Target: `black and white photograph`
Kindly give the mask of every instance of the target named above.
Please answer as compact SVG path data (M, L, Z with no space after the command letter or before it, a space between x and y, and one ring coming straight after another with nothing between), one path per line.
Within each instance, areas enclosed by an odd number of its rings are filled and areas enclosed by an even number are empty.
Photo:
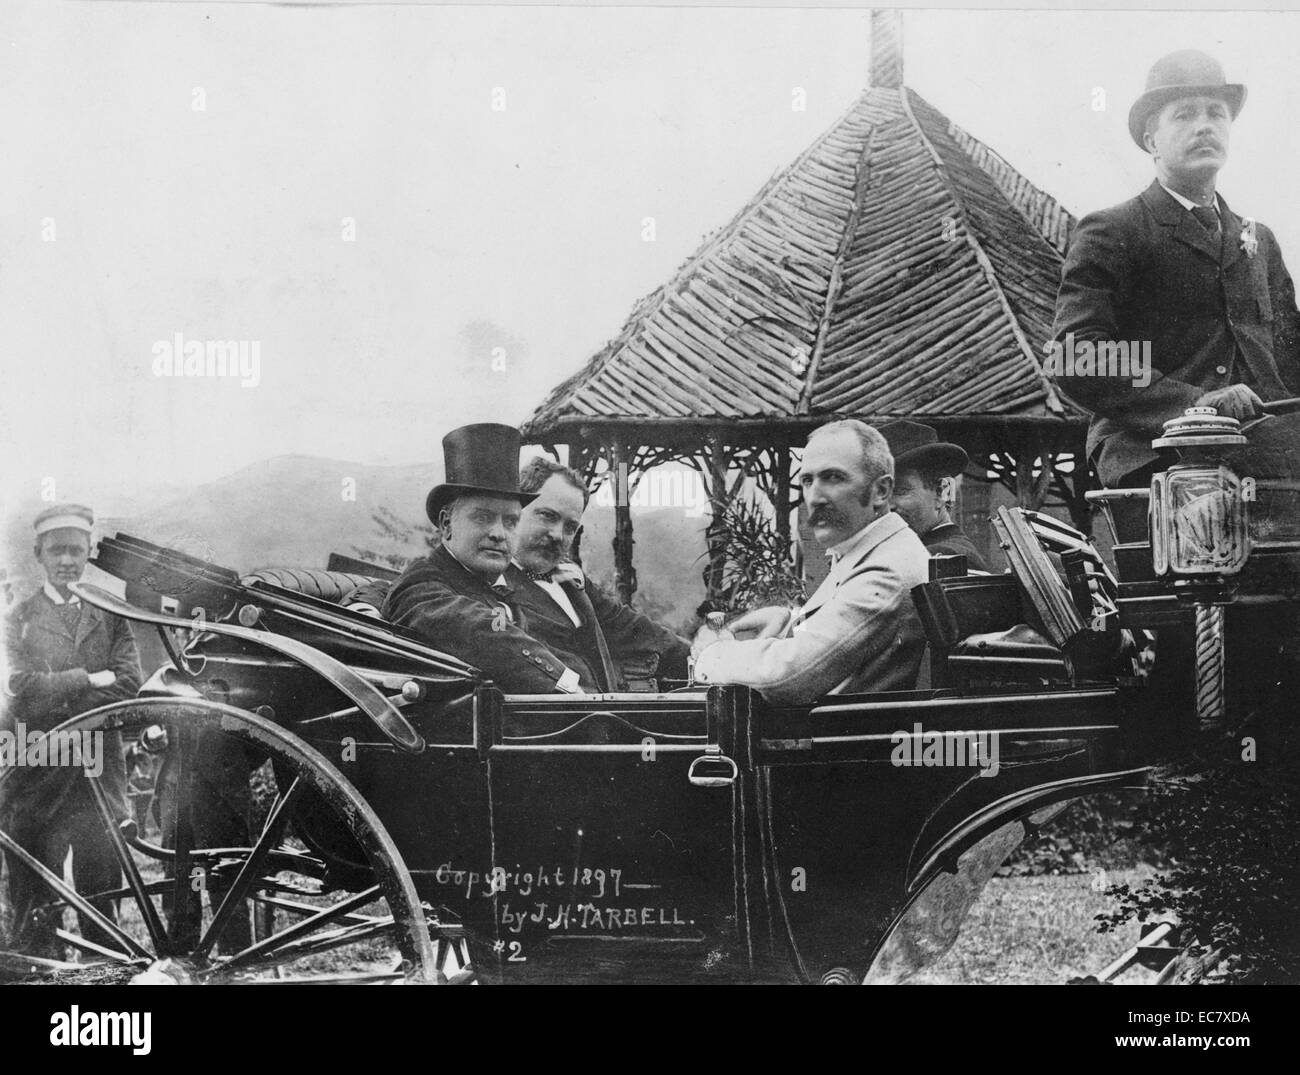
M149 1055L151 1034L214 995L124 991L134 985L214 986L223 1024L313 985L886 986L1045 987L1044 1011L1107 1003L1084 1044L1108 1054L1250 1049L1268 989L1300 983L1300 322L1292 273L1300 263L1299 13L1280 11L373 3L8 0L0 8L0 606L0 974L36 1046ZM359 1010L421 1012L420 993L348 993ZM969 991L902 992L887 1004L963 1006Z

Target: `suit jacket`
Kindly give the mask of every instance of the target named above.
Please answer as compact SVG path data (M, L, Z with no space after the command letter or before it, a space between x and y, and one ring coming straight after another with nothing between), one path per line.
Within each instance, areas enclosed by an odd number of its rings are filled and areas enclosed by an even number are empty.
M490 585L464 567L442 546L426 557L415 561L393 582L384 599L380 614L392 623L414 629L430 645L477 667L507 693L547 693L556 691L558 682L567 669L566 662L528 632L528 620L514 600L514 594L498 595ZM513 612L513 623L504 613L503 604Z
M653 652L659 655L658 674L669 678L686 679L690 644L588 581L586 585L564 581L561 585L583 623L577 627L546 590L528 578L525 572L512 564L506 573L507 582L514 587L516 601L527 617L530 632L579 673L586 690L601 691L625 689L617 668L613 668L614 682L607 673L601 651L602 638L607 652L615 661L636 653Z
M873 522L832 568L828 576L779 638L717 641L702 652L695 663L695 679L702 683L732 683L755 687L771 702L792 704L809 703L826 694L914 689L926 640L909 591L928 579L929 552L903 519L892 511Z
M1242 248L1243 221L1221 199L1222 243L1155 181L1143 194L1118 206L1084 217L1073 233L1063 267L1054 326L1054 339L1063 345L1069 332L1076 341L1151 341L1151 383L1139 388L1128 378L1109 376L1057 376L1056 381L1069 397L1093 413L1087 448L1106 486L1160 458L1149 445L1167 419L1175 417L1207 391L1239 383L1250 385L1266 402L1300 393L1300 323L1293 285L1272 232L1257 224L1258 249L1251 257Z
M75 631L67 626L58 607L42 589L10 610L5 622L6 676L2 685L6 703L0 716L0 729L15 731L20 722L27 731L48 731L76 714L136 696L142 680L137 649L129 622L83 603ZM56 767L16 768L0 787L0 816L17 809L30 816L46 816L69 809L95 810L80 770ZM102 738L103 784L125 817L125 767L118 733L107 733ZM90 687L89 672L112 670L117 680L106 689Z
M966 557L968 570L988 572L990 570L986 562L967 535L954 523L938 525L922 536L922 541L931 556L950 555L962 555Z

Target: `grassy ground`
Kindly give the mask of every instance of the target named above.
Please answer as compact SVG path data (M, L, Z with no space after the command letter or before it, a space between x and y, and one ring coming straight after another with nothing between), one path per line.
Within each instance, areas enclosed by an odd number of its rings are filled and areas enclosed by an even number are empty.
M1096 934L1094 915L1114 909L1113 900L1093 889L1094 875L1086 873L1058 876L994 877L971 910L955 945L943 957L908 981L912 984L1063 984L1073 977L1097 973L1139 939L1140 927L1135 922L1114 933ZM1153 873L1149 867L1111 871L1106 882L1136 884ZM1151 981L1155 975L1139 968L1125 972L1120 981L1128 985Z

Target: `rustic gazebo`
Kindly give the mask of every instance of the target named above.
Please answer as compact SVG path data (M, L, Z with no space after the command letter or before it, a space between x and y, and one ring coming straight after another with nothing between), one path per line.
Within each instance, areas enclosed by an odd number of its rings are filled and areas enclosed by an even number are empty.
M903 417L924 421L967 448L977 467L1006 485L1024 507L1066 506L1077 525L1087 527L1084 415L1056 392L1041 368L1072 215L902 83L901 13L873 13L870 86L846 114L697 250L662 287L638 303L619 335L549 394L522 429L528 443L569 446L571 463L594 477L607 471L616 484L615 568L620 595L627 601L635 589L628 489L636 474L669 460L699 469L716 517L743 477L753 478L775 509L776 527L788 535L792 497L791 450L802 446L809 430L834 417L855 416L871 422ZM710 542L712 571L721 572L721 550Z

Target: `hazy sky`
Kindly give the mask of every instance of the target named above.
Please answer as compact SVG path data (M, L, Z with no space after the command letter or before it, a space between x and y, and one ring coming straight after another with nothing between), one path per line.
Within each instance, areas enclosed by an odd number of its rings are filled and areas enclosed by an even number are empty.
M434 459L446 429L470 420L521 421L547 391L618 331L630 309L852 104L867 82L868 13L851 10L361 7L3 1L0 16L0 346L5 496L27 499L44 476L56 478L60 496L113 502L164 484L212 479L268 455L295 452L377 463ZM1300 270L1300 214L1294 189L1300 150L1290 106L1300 100L1300 16L1292 14L918 11L906 14L906 82L1076 213L1131 197L1150 180L1150 162L1129 140L1124 119L1153 59L1178 47L1207 48L1250 90L1220 187L1236 211L1272 225L1295 272ZM153 347L175 337L258 341L260 384L155 377ZM791 111L794 88L806 90L807 111ZM643 218L655 218L656 241L642 241ZM1105 91L1106 110L1094 111L1094 89Z

